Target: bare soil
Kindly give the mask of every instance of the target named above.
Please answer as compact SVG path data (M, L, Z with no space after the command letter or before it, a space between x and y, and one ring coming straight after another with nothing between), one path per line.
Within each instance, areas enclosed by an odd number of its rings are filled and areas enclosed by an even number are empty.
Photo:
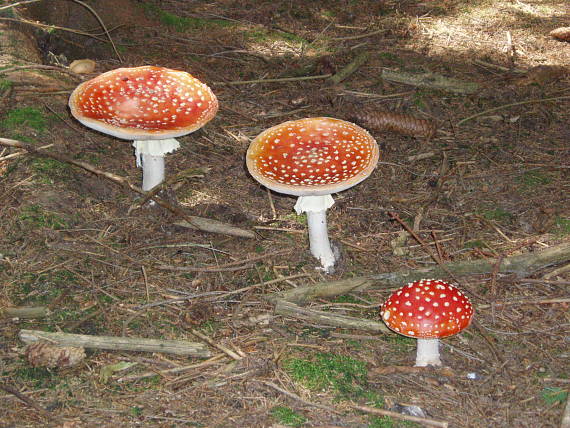
M100 177L63 163L26 155L1 159L19 150L0 148L0 307L47 306L52 315L41 319L0 319L0 386L0 423L2 427L188 426L207 427L381 427L422 426L394 418L375 418L350 408L351 403L372 406L370 394L383 399L379 408L397 411L404 405L420 406L426 418L449 422L449 427L559 427L570 383L570 270L557 265L526 278L493 273L457 278L474 302L477 326L443 342L444 369L413 370L415 342L392 335L336 329L276 315L264 296L290 288L362 275L431 266L437 262L387 213L396 213L443 262L508 256L538 251L570 240L570 83L570 43L550 38L549 31L570 24L566 0L314 1L100 1L89 2L105 23L120 55L120 61L93 15L74 2L57 2L57 14L42 1L19 13L45 23L96 34L100 40L63 30L49 31L32 27L46 62L91 58L97 61L96 74L121 66L158 65L188 71L212 87L221 104L217 117L199 131L180 139L183 147L166 158L173 198L190 214L215 219L258 232L256 240L204 233L173 225L179 218L164 209L134 207L139 196ZM247 173L243 157L250 141L266 128L291 119L315 116L349 118L359 111L392 111L435 122L439 131L430 140L370 128L381 148L381 160L372 177L337 196L328 217L331 238L342 248L342 262L334 275L323 275L308 250L305 222L293 213L294 199L262 189ZM1 99L1 136L46 146L139 184L140 179L130 144L89 130L72 119L66 106L70 88L81 79L62 78L67 86L60 92L21 90ZM20 329L200 341L190 331L196 329L244 358L235 361L213 346L217 360L179 373L164 370L201 363L199 359L162 354L91 351L79 366L61 369L31 368L17 335ZM322 354L349 357L365 364L366 378L357 382L369 394L341 393L332 386L314 389L297 377L289 361L314 361ZM391 291L380 286L365 292L308 303L311 308L378 320L378 308ZM434 73L480 85L474 94L462 94L389 82L381 77L383 69L412 73ZM338 72L365 50L370 59L338 85L325 78L303 79ZM28 108L39 110L43 119L7 120L13 111ZM136 362L132 368L101 377L102 368L121 362ZM305 418L297 425L278 414L281 406ZM216 267L263 255L256 263ZM294 80L237 84L246 80L293 78ZM195 269L187 272L163 269L163 265ZM253 285L238 295L228 292ZM195 299L192 294L219 293ZM148 371L157 375L136 379Z

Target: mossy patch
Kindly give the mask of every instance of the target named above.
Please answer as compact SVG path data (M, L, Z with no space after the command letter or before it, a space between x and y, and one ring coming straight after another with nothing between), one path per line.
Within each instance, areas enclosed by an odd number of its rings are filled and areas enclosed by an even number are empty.
M339 398L347 398L361 396L365 390L367 374L366 364L362 361L357 360L347 356L325 353L317 353L313 359L309 360L298 358L293 358L284 362L283 366L293 379L301 383L309 389L315 391L330 390L336 393Z
M295 427L299 427L306 423L307 419L303 416L297 413L291 409L287 407L283 406L276 406L271 409L271 415L281 424L288 426Z
M69 222L59 215L45 210L40 205L35 204L23 207L20 211L19 220L29 227L38 228L45 228L57 230L67 228L69 227Z
M191 30L201 30L215 28L230 27L235 25L233 22L222 19L211 19L188 17L181 17L172 13L165 11L154 5L143 2L142 6L146 13L148 15L158 19L162 24L179 32L183 32Z
M12 131L24 127L30 128L40 133L44 132L47 127L48 121L43 112L33 107L23 107L8 111L5 118L0 123L0 127L8 131Z

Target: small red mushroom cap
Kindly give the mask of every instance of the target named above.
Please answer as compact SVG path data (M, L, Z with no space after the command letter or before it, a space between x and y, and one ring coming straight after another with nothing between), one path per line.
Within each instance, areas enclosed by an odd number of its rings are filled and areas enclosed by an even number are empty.
M369 176L377 165L379 154L379 148L373 137L364 129L352 123L339 119L324 117L315 117L285 122L264 131L253 140L248 149L246 157L246 165L252 176L263 185L276 192L298 196L318 196L339 192L357 184Z
M455 335L470 325L474 311L469 299L456 287L442 280L428 279L423 279L408 284L392 294L381 307L381 316L386 325L396 332L405 336L417 338L440 338Z
M102 74L79 85L70 96L69 104L72 115L84 125L110 135L123 139L146 140L154 140L172 138L188 134L202 127L215 116L218 108L218 100L209 87L188 73L156 66L143 66L130 68L119 68Z

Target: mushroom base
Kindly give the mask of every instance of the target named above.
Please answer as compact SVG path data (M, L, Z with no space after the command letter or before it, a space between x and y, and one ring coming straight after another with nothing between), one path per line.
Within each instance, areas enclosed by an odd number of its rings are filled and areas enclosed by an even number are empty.
M424 367L429 365L434 366L441 366L442 364L440 359L439 348L439 339L417 339L417 353L415 367Z
M164 156L155 156L147 154L141 154L141 160L143 171L143 176L142 187L143 191L148 191L156 186L161 184L164 180L165 174L165 161Z
M334 270L334 266L337 260L330 243L328 235L326 215L326 211L334 202L332 196L327 195L321 196L302 196L298 198L295 209L298 214L305 212L307 213L310 248L312 255L319 260L325 273L332 273Z

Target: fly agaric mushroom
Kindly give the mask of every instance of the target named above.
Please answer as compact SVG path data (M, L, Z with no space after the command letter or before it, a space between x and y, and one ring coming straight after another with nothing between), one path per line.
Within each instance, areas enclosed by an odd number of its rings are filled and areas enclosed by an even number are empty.
M253 140L248 149L246 157L246 164L251 176L270 190L299 197L294 208L298 214L307 212L310 249L312 254L320 261L325 272L332 272L337 259L331 247L328 236L325 210L334 204L331 194L345 190L359 183L368 177L377 165L379 154L379 148L373 137L364 129L352 123L337 119L325 117L317 117L285 122L264 131Z
M402 335L418 339L416 362L415 366L424 367L428 365L441 366L441 362L439 354L439 339L457 334L471 324L474 311L469 299L456 287L442 280L428 279L423 279L408 284L394 292L381 307L381 316L386 325L394 331Z
M134 140L135 154L138 166L143 168L143 190L147 191L164 181L164 155L176 150L180 145L174 138L188 134L202 127L215 116L218 108L218 100L209 87L188 73L156 66L142 66L130 68L119 68L102 74L88 81L81 83L71 94L69 104L72 115L85 126L121 139Z

